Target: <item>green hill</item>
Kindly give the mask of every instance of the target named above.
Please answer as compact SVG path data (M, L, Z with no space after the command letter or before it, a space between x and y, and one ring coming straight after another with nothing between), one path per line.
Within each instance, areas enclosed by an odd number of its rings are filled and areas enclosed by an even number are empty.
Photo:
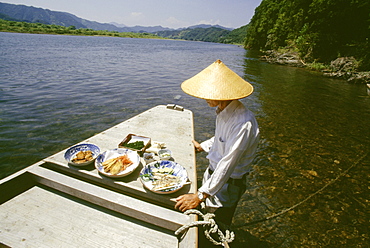
M31 6L20 5L4 3L0 3L0 19L33 23L40 23L45 24L62 26L66 27L73 26L79 29L84 29L102 30L122 32L148 32L168 29L160 26L150 27L134 26L136 27L118 27L114 25L106 23L101 23L80 18L72 14L64 12L48 10L49 9L38 8Z
M263 0L258 8L256 8L255 13L249 25L244 46L249 49L270 50L289 49L297 52L302 60L306 63L317 62L327 64L339 57L354 57L358 62L357 69L368 71L370 70L370 57L369 53L370 49L369 41L370 35L370 0Z
M160 31L155 33L156 35L167 38L176 39L180 39L196 41L215 42L220 42L222 38L223 38L229 34L230 32L229 30L213 27L209 27L211 28L195 28L193 29L189 28L181 30L165 31Z
M0 32L30 33L39 34L47 34L70 35L95 36L110 36L115 37L138 38L148 38L157 39L162 38L150 33L145 33L123 32L112 31L102 30L97 30L82 28L76 29L75 25L67 27L59 25L50 25L39 23L34 23L17 21L13 21L5 20L0 18Z
M246 36L247 26L244 26L237 29L232 30L232 31L221 28L216 27L202 28L190 28L179 30L171 30L155 32L156 35L167 38L174 39L179 39L196 41L213 42L217 43L236 44L243 44Z
M248 28L248 25L246 25L239 28L235 29L228 33L228 35L227 35L220 40L222 42L220 43L235 44L243 44L245 41L246 36Z
M69 26L81 31L72 31L75 33L92 33L91 29L95 31L94 33L103 33L100 31L125 33L129 32L146 33L153 33L165 38L190 40L195 41L218 42L223 43L242 44L246 34L242 32L238 33L239 29L233 30L217 25L213 26L203 24L189 27L185 29L180 29L176 30L162 27L161 26L147 27L140 26L130 27L118 27L114 25L105 23L100 23L83 19L69 13L56 11L52 11L47 9L37 8L30 6L9 4L0 2L0 19L12 21L53 25L59 26L58 30L54 33L65 33L71 32ZM13 22L11 29L8 24L3 24L2 30L4 31L9 27L11 32L33 32L34 28L27 28L36 26L38 25L14 24ZM23 26L25 27L22 29L15 29L14 26ZM40 32L38 27L35 32ZM66 27L66 29L60 28L62 26Z

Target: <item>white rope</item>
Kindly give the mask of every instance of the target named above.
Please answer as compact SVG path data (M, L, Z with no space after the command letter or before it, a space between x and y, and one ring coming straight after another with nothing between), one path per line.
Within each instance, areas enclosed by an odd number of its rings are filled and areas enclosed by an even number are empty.
M203 221L195 221L181 227L177 230L176 229L175 235L177 235L192 227L196 226L201 225L204 227L208 225L210 226L209 231L207 228L204 232L204 233L208 240L210 240L213 244L217 245L221 245L225 247L229 247L228 244L229 243L233 241L235 237L234 233L227 230L225 232L225 236L222 232L218 227L214 219L215 215L211 213L208 213L204 214L198 210L194 209L192 209L184 212L184 214L197 214L203 218ZM219 235L220 241L216 241L211 235L212 233L216 233Z

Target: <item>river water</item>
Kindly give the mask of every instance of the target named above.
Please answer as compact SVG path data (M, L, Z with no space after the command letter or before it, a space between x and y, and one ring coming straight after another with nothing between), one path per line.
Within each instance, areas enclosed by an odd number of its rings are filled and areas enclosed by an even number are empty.
M233 224L236 239L230 247L369 247L369 236L370 146L370 98L364 85L353 85L341 80L325 78L320 74L297 68L268 64L259 60L257 55L238 46L200 42L102 37L93 37L0 33L0 179L159 104L177 103L194 112L195 136L199 142L212 136L215 117L214 111L202 100L193 98L183 93L180 88L180 83L219 59L255 86L255 91L251 96L241 101L255 113L261 129L261 140L253 171L248 177L248 187L238 206ZM198 180L207 164L204 153L197 156Z

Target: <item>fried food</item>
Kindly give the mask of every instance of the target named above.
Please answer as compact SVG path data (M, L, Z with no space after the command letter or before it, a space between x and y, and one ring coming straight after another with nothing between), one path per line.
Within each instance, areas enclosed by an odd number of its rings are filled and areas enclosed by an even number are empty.
M77 163L83 163L93 160L93 154L91 150L86 150L88 151L80 151L76 154L75 158L72 159L72 162Z
M113 158L103 162L102 164L104 171L104 172L109 173L113 175L116 175L127 168L128 167L133 163L129 158L127 154L122 156L114 158Z

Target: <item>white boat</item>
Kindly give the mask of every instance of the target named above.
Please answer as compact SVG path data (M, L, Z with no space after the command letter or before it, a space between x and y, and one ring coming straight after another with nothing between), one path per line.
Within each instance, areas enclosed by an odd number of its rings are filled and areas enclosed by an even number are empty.
M116 147L130 133L149 137L154 141L164 142L171 151L173 159L187 170L190 183L175 193L169 194L156 194L144 188L139 178L140 169L145 165L145 160L140 156L140 164L134 172L122 178L110 178L100 174L93 164L83 167L75 167L69 164L64 158L65 149L5 178L0 181L0 245L12 247L145 247L198 247L198 236L196 227L190 228L180 235L175 235L175 231L181 227L197 220L197 215L186 215L174 209L174 203L171 199L188 192L195 193L197 188L197 182L195 162L195 152L192 145L193 135L193 115L191 111L175 105L159 105L81 142L96 144L102 152Z

